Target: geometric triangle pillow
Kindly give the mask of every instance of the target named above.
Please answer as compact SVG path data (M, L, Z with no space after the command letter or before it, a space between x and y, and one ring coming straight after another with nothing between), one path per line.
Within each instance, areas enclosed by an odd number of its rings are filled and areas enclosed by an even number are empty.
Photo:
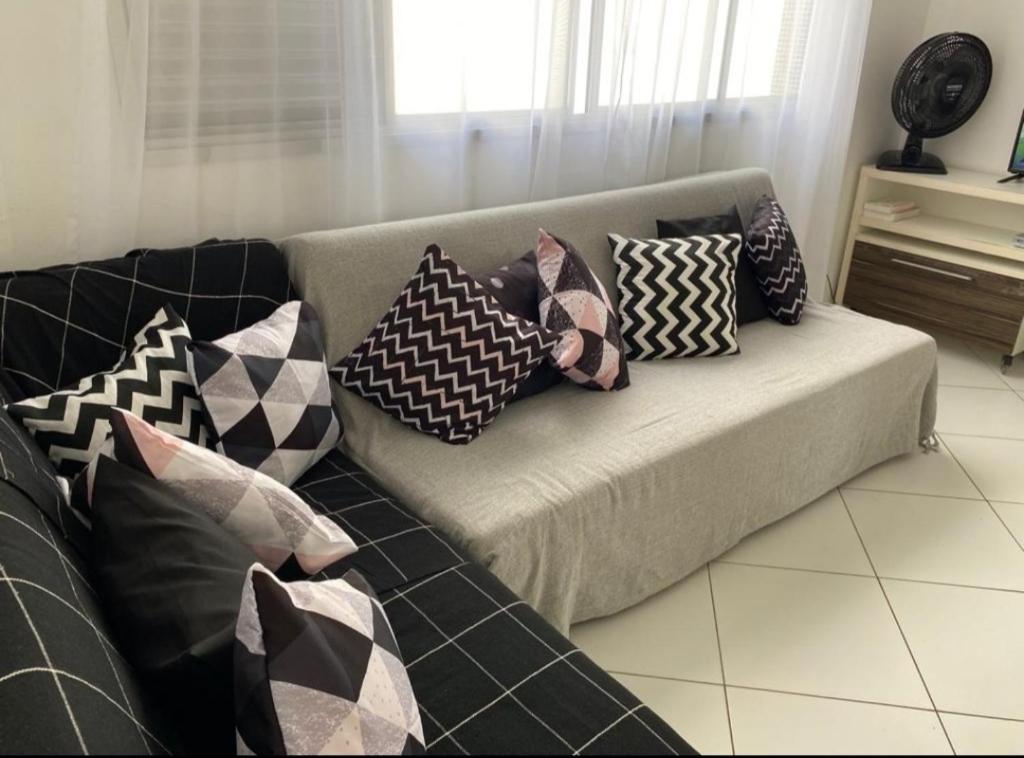
M395 639L380 602L364 578L352 569L338 580L284 583L258 565L251 566L243 587L235 635L234 656L235 716L238 755L407 755L424 753L424 740L418 705Z
M217 451L288 486L337 445L342 429L333 405L318 316L310 304L294 300L278 308L270 317L238 332L212 342L193 342L189 365Z
M329 517L317 514L293 491L267 476L207 449L173 437L157 429L131 413L115 410L110 419L112 433L88 467L75 481L72 490L72 506L90 519L98 468L102 459L112 459L160 482L182 502L205 514L244 544L261 562L275 572L285 566L283 573L312 575L358 550L351 538Z
M561 340L552 356L552 363L574 382L588 389L607 391L624 389L630 384L625 349L616 312L604 287L582 256L571 244L549 234L541 228L537 246L539 315L543 326L559 335Z

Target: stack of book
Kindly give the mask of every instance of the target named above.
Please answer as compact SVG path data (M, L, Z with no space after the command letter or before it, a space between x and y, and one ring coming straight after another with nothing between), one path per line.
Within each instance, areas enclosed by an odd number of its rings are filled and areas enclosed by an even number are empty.
M864 215L869 218L893 222L920 215L920 209L915 202L908 200L883 199L864 203Z

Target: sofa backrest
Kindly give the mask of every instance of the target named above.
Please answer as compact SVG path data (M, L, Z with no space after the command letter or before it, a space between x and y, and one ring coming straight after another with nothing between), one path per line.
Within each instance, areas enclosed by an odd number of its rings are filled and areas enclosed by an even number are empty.
M317 309L324 325L328 357L332 365L356 347L392 303L412 274L427 245L437 243L470 273L479 274L505 264L535 246L539 227L573 243L601 279L612 298L617 302L614 267L606 235L613 232L627 236L648 238L657 237L656 220L723 214L735 205L746 224L759 196L774 194L768 173L757 168L703 175L646 186L512 206L336 230L299 234L279 243L288 260L291 278L300 295Z
M168 302L188 324L196 339L215 339L263 319L293 295L283 256L269 240L211 240L192 247L164 250L136 250L124 257L59 266L35 271L1 273L0 281L0 376L13 399L35 396L71 386L84 377L112 368L138 331Z

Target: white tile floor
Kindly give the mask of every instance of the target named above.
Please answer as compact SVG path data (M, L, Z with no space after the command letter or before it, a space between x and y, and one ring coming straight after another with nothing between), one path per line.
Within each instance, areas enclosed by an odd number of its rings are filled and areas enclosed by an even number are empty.
M996 354L940 336L939 452L912 454L877 466L786 519L759 532L679 584L621 614L573 627L572 639L668 721L701 752L748 754L1024 753L1024 361L1002 376Z

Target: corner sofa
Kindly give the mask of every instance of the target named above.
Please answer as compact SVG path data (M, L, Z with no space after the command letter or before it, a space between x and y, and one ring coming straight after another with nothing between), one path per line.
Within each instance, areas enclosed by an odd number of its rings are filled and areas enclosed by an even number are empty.
M382 601L400 647L420 709L428 752L435 754L691 754L693 749L647 707L543 620L533 609L429 522L411 511L342 451L335 449L293 486L312 508L336 521L358 545L358 552L328 567L317 579L340 577L354 567L368 580ZM0 754L161 754L181 752L185 733L195 741L195 725L174 722L174 704L135 671L124 655L90 568L90 535L69 506L53 465L22 427L0 409ZM249 326L294 296L281 253L269 241L211 242L172 251L136 251L127 257L0 276L0 405L75 381L111 365L133 335L164 302L186 317L196 338L210 339Z
M791 513L874 464L912 450L934 430L937 384L935 342L923 333L836 307L811 303L797 327L765 320L740 327L741 355L630 363L631 387L616 393L587 392L566 384L508 406L489 429L469 446L451 446L408 428L351 392L334 388L345 429L344 450L423 519L435 525L564 633L572 623L617 612L676 582L756 530ZM540 226L575 244L614 299L616 279L606 234L655 238L657 220L725 214L735 205L745 225L759 196L773 194L769 175L761 170L740 170L597 194L451 215L298 235L281 241L295 287L319 312L325 326L328 364L334 364L357 346L402 289L427 244L436 243L472 274L495 269L530 248Z

